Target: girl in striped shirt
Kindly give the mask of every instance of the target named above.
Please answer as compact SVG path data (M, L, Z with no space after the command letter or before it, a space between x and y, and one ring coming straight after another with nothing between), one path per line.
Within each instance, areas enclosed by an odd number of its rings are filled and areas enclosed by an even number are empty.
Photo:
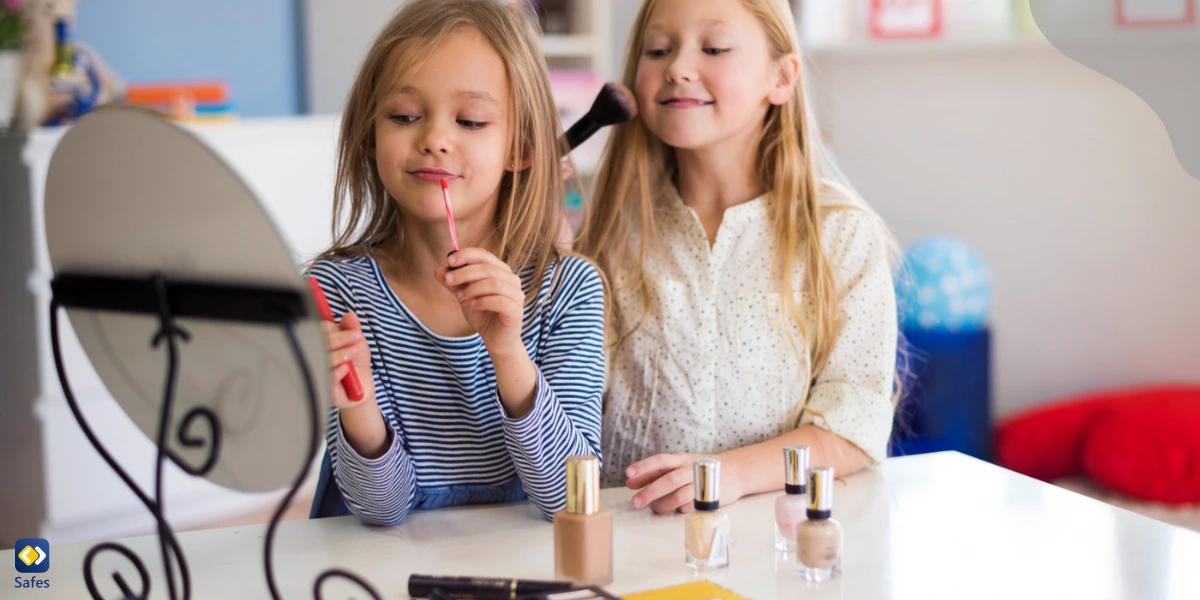
M576 454L600 455L600 400L605 381L603 285L597 270L583 258L562 255L555 249L564 187L558 155L560 126L534 29L514 7L491 0L417 0L407 3L376 38L350 92L341 125L334 207L336 241L310 268L324 289L338 325L327 324L333 382L355 369L367 394L356 403L336 384L326 442L334 479L346 509L370 525L394 525L404 520L411 510L529 498L547 518L565 505L565 457ZM447 181L461 249L454 252L440 185Z

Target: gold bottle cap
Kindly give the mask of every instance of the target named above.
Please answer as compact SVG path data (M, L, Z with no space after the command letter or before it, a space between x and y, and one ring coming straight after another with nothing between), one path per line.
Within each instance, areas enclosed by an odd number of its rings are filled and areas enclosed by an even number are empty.
M788 493L797 494L802 494L806 492L807 476L810 449L807 445L784 446L785 470L785 488Z
M596 456L588 455L574 455L566 458L566 511L575 514L590 515L599 511L599 485L600 462Z
M694 477L695 507L699 510L716 510L719 506L720 460L712 458L701 458L695 460L693 464Z
M830 467L814 467L809 470L809 504L807 510L808 518L813 519L830 518L832 511L834 476L834 469Z

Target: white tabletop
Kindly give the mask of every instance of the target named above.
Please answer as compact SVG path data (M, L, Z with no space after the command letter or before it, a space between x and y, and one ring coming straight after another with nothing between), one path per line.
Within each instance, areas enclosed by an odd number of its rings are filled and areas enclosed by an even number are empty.
M843 577L818 586L807 584L794 573L795 563L772 548L774 493L744 499L729 507L732 532L731 567L702 575L749 598L921 599L952 598L1200 599L1200 534L1160 523L954 452L894 459L850 478L835 489L834 516L845 526ZM553 575L552 527L527 503L414 512L404 525L388 529L368 528L350 517L283 523L277 534L275 564L284 598L311 598L313 578L324 568L341 566L367 577L386 598L404 598L409 573L517 577L549 580ZM658 516L631 507L629 490L611 489L603 492L602 503L615 512L615 581L607 589L620 594L685 582L696 578L684 565L682 515ZM267 598L261 563L263 525L192 532L180 534L193 574L193 598ZM87 599L81 572L82 558L92 544L54 545L49 590L5 590L0 597ZM146 561L152 573L152 597L166 597L155 537L121 540ZM100 558L98 573L110 573L121 560ZM346 598L338 586L329 585L327 598ZM116 591L107 575L100 575L101 589ZM0 552L0 565L11 562L12 550ZM137 580L127 565L125 578Z

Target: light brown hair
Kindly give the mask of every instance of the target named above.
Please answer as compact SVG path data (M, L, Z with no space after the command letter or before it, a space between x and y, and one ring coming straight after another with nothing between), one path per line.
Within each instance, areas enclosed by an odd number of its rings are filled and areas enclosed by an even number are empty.
M400 240L403 214L385 188L369 150L373 147L375 121L381 116L387 95L420 67L437 45L451 33L466 27L478 31L496 51L506 67L510 91L511 156L521 167L502 176L496 210L494 247L498 257L519 272L532 265L539 274L559 255L554 245L560 227L565 189L561 176L559 134L561 128L548 79L546 62L539 49L539 34L533 20L511 5L493 0L411 0L383 28L368 51L347 98L340 128L333 213L333 244L320 258L363 256L367 247L390 246ZM530 298L537 293L537 286L531 287Z

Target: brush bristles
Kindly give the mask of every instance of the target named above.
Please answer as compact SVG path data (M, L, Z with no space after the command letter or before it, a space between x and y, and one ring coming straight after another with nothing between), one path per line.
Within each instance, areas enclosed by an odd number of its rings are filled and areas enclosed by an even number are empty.
M631 91L622 84L610 82L604 85L593 104L588 115L596 124L602 127L626 122L634 118L638 112L637 103Z

